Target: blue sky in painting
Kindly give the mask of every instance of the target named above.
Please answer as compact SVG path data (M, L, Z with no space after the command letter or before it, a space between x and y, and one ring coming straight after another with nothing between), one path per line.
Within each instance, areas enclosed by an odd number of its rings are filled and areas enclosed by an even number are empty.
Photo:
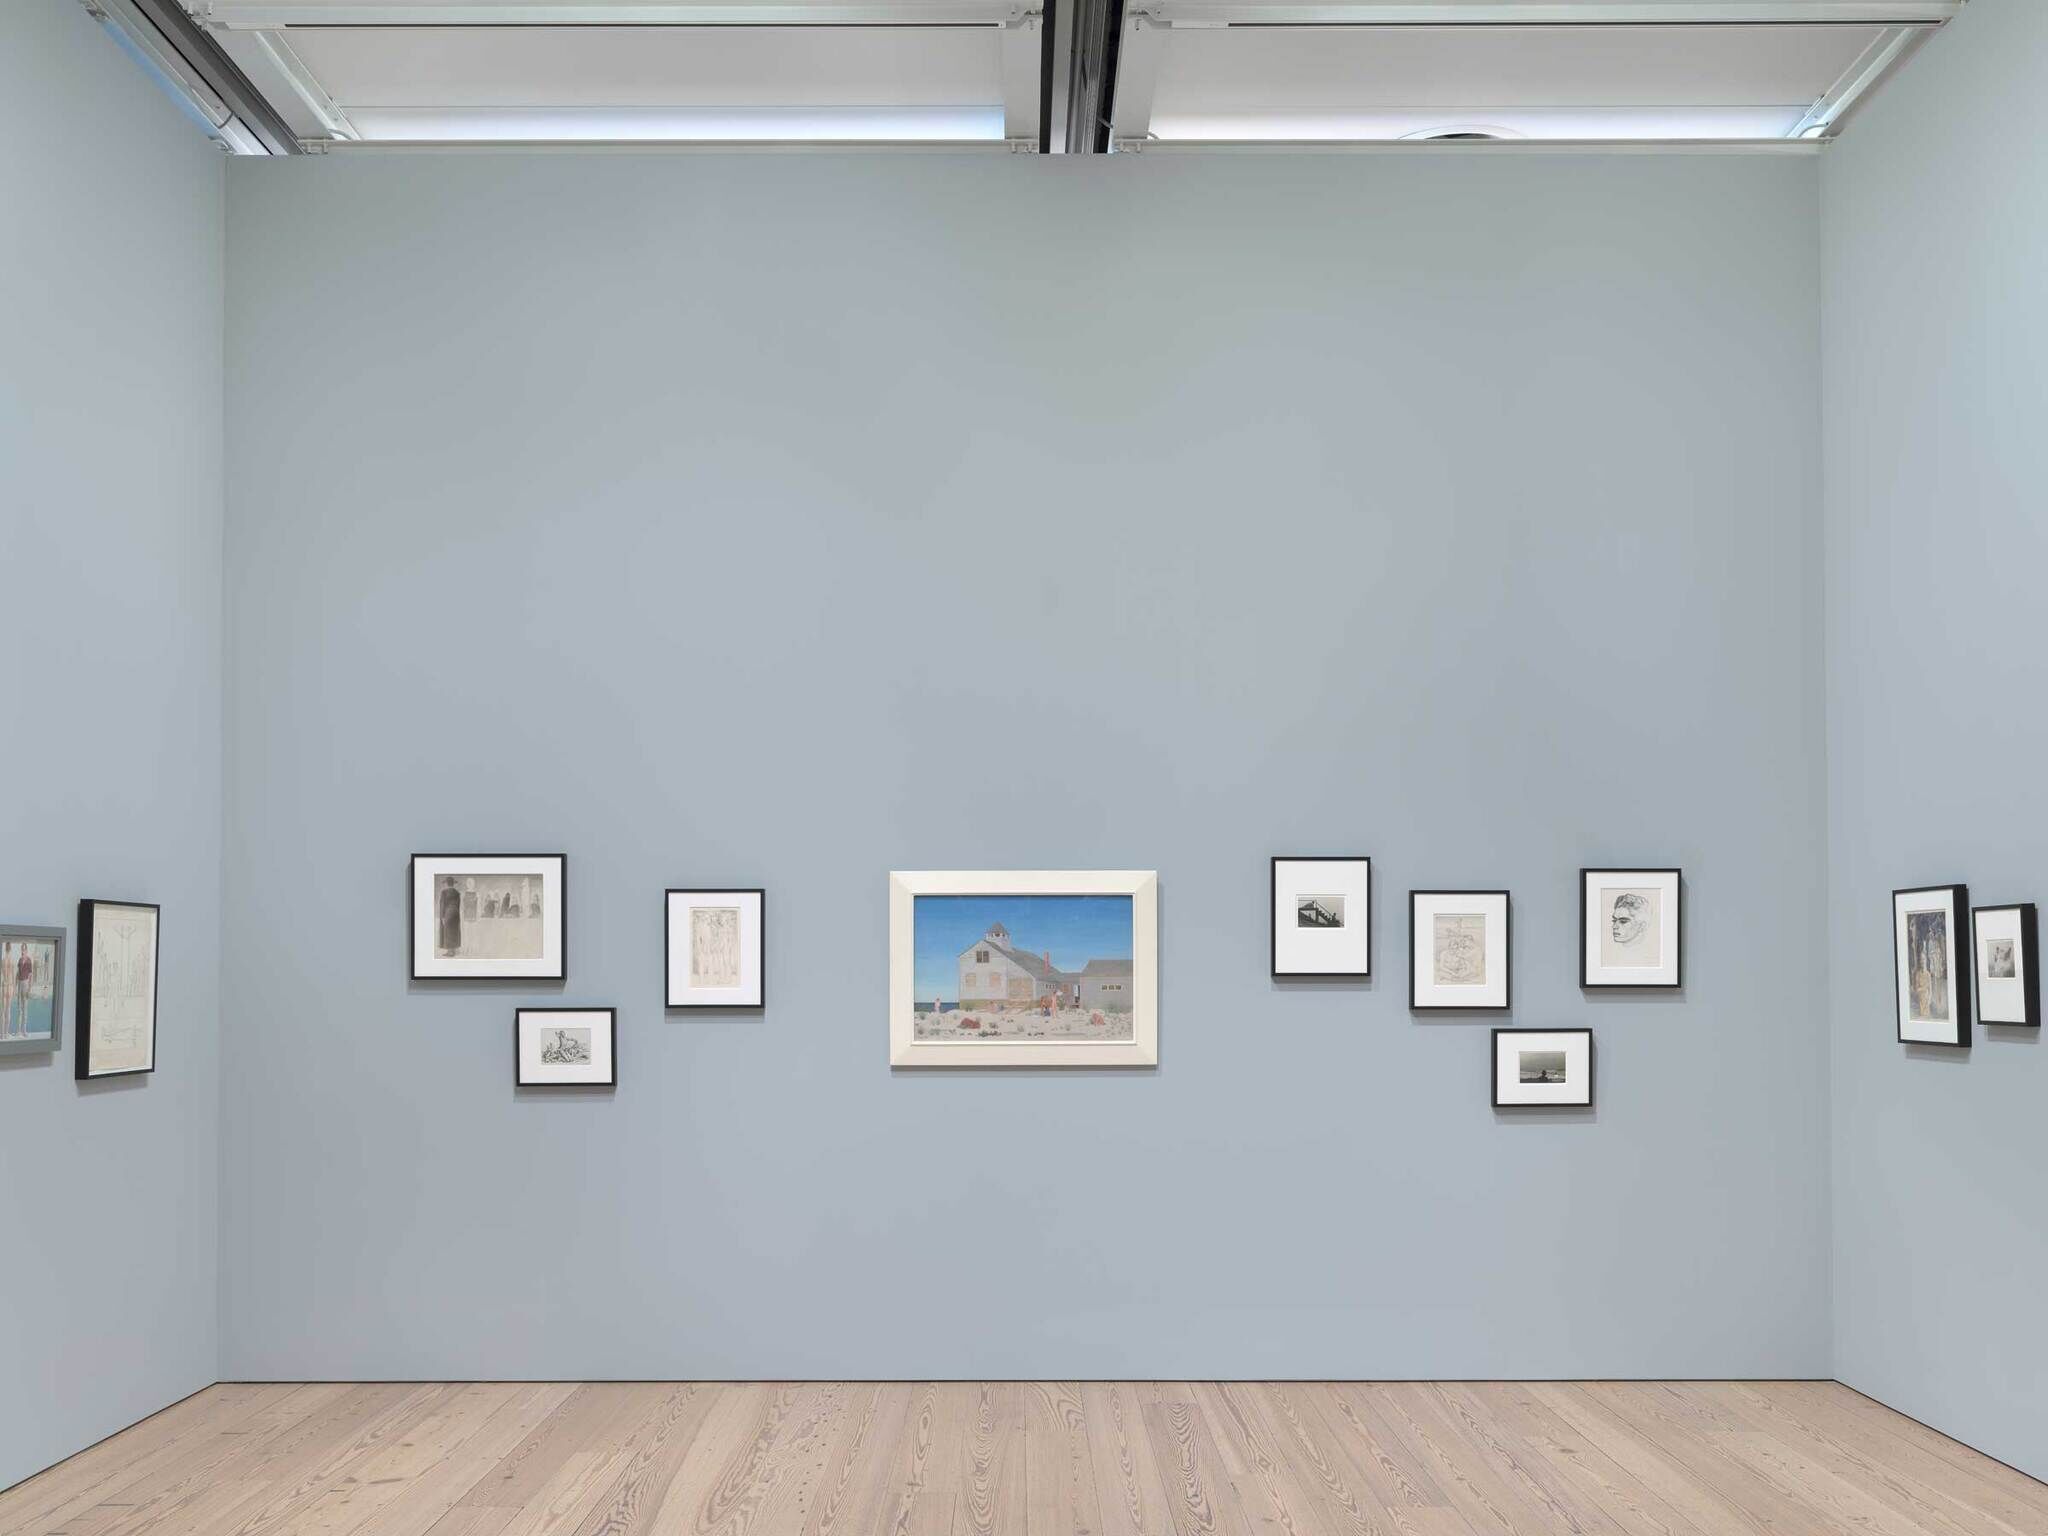
M1078 973L1091 958L1132 958L1132 898L1122 895L1045 895L1039 896L919 895L914 898L914 988L916 998L927 1002L935 996L949 1003L958 999L958 954L999 920L1010 930L1013 947L1036 955L1049 950L1055 967Z

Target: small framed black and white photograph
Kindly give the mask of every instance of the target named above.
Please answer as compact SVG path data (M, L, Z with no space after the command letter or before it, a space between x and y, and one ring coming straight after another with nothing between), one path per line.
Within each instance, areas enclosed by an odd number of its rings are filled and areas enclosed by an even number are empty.
M562 980L566 978L566 856L558 854L500 855L417 854L411 859L411 975L414 980Z
M1962 928L1970 909L1967 885L1953 884L1893 891L1897 1035L1899 1042L1964 1047L1971 1045L1971 978L1975 967L1963 952Z
M669 889L665 894L665 1006L672 1010L698 1008L759 1009L764 1007L764 925L765 891L758 889Z
M2033 903L1975 907L1972 916L1977 1022L1984 1024L2039 1028L2041 1024L2039 979L2036 958L2037 936L2037 909Z
M1581 869L1581 947L1580 984L1582 988L1676 989L1682 986L1682 872L1676 868L1618 869Z
M1508 891L1410 891L1411 946L1411 1008L1417 1010L1507 1010L1511 997L1511 955L1510 900Z
M158 1002L160 906L148 903L85 899L79 903L78 931L76 1043L74 1049L75 1079L85 1080L154 1072Z
M515 1011L515 1082L520 1087L617 1086L616 1010L611 1008L535 1007Z
M1272 976L1276 978L1311 977L1363 979L1370 975L1372 898L1370 858L1362 856L1275 856L1271 862L1272 928Z
M1493 1105L1497 1108L1538 1107L1590 1107L1593 1102L1593 1032L1580 1028L1551 1030L1498 1028L1493 1031Z
M61 1047L66 930L60 927L0 925L0 1056L55 1053Z

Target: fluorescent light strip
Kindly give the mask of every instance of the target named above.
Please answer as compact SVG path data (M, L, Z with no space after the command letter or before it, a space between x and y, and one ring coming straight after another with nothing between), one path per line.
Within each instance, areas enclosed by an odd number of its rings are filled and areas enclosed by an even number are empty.
M1004 140L1004 113L1000 104L948 107L798 107L514 108L346 107L347 116L364 142L611 143L828 142L981 143Z

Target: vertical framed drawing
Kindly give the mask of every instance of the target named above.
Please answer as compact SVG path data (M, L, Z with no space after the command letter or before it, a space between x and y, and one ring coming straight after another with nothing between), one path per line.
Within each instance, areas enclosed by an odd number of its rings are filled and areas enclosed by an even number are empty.
M1581 869L1581 951L1580 984L1582 988L1676 989L1682 986L1682 871L1676 868L1616 869Z
M1965 1047L1971 1044L1970 981L1974 965L1959 959L1961 925L1969 909L1968 886L1956 884L1893 891L1897 1034L1899 1042Z
M85 899L80 902L78 919L77 1038L74 1049L75 1077L80 1080L154 1072L159 968L160 907L154 904Z
M1271 861L1271 975L1277 979L1308 977L1364 979L1370 976L1372 896L1370 858L1362 856L1274 856Z
M538 1007L515 1010L515 1085L523 1087L617 1086L616 1010L611 1008Z
M1973 908L1971 921L1975 964L1975 985L1978 1023L2039 1028L2041 1024L2039 979L2037 965L2037 908L2031 903Z
M0 925L0 1055L50 1054L61 1047L63 970L66 933L63 928Z
M1508 891L1410 891L1411 946L1411 1010L1507 1010L1511 1003L1510 897Z
M760 1009L764 1007L764 889L713 890L672 888L665 892L665 1006L672 1010L696 1008Z
M559 854L505 855L416 854L411 860L410 971L414 980L565 980L566 857Z
M1591 1107L1593 1103L1593 1041L1590 1029L1543 1030L1498 1028L1493 1031L1492 1083L1494 1108L1535 1107Z
M1151 871L916 871L890 874L890 1064L905 1067L1148 1066L1157 1064L1157 880Z

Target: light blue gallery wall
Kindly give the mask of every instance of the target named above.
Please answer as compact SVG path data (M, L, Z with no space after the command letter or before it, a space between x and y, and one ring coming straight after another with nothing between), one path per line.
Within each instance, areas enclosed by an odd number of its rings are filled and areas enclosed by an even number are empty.
M230 1376L1807 1376L1828 1374L1819 503L1816 165L1760 158L1148 158L414 157L234 166L229 198L224 1374ZM1161 1067L1136 1073L892 1074L885 1055L886 871L946 867L1156 867L1162 887ZM1593 1114L1513 1117L1488 1107L1488 1020L1415 1020L1405 1007L1408 886L1513 888L1516 1023L1594 1026L1601 1102ZM461 848L568 853L570 979L564 988L407 986L406 857ZM1692 923L1683 999L1585 998L1576 987L1576 867L1639 860L1686 866ZM1267 856L1349 850L1378 860L1376 983L1279 988L1267 980ZM661 890L723 881L768 888L767 1014L663 1017ZM521 1097L511 1086L511 1010L524 1000L618 1005L622 1080L615 1094Z
M1834 1274L1837 1373L1843 1380L2036 1474L2048 1477L2048 1324L2040 1284L2047 1271L2048 1051L2034 1031L1984 1030L1969 1053L1896 1045L1888 893L1895 887L1967 880L1975 902L2048 901L2048 817L2043 814L2043 579L2048 570L2048 444L2042 425L2048 342L2048 136L2040 127L2040 89L2048 70L2048 8L2025 0L1976 0L1859 119L1825 166L1827 581L1832 847Z
M30 0L0 8L0 517L0 676L7 699L0 762L0 920L72 929L81 895L162 902L161 1071L153 1077L79 1086L72 1080L71 977L61 1055L0 1058L0 1468L1 1488L217 1377L217 1089L221 718L222 160L71 0Z

